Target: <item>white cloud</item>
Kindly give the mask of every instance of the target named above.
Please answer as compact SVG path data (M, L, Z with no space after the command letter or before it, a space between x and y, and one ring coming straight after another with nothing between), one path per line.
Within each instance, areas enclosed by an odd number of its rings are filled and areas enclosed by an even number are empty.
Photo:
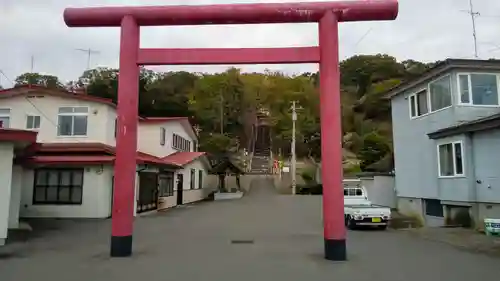
M22 0L0 0L0 69L11 79L24 72L30 71L31 56L34 56L34 71L57 75L63 80L76 79L87 66L87 55L76 48L99 50L99 54L92 55L92 67L101 66L117 67L118 63L118 50L119 30L115 28L67 28L62 18L64 8L69 7L120 5L169 5L185 4L189 5L227 3L274 2L303 2L307 0L263 1L168 0ZM358 54L387 53L401 59L410 58L425 61L430 61L453 57L472 57L473 53L472 30L469 16L460 10L468 10L468 0L400 0L400 12L397 20L390 22L377 22L343 23L340 28L340 53L342 58ZM317 29L315 24L284 24L280 25L236 26L170 27L150 27L141 29L141 46L146 47L267 47L308 46L317 44ZM500 22L500 14L490 14L500 10L500 1L474 0L476 10L483 15L477 19L479 50L481 58L491 58L500 56L500 40L496 39L497 27ZM259 66L242 66L247 71L260 71L266 68L296 73L303 71L316 71L317 65L281 65ZM154 67L159 70L221 71L228 66L179 66L177 67ZM5 88L11 85L5 78L1 77L0 82Z

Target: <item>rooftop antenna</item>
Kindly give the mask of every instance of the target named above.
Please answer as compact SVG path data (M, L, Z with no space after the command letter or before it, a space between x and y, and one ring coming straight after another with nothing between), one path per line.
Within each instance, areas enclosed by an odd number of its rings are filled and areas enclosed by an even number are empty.
M33 73L34 69L34 55L31 55L31 64L30 73Z
M480 16L480 14L479 12L475 12L473 6L473 0L469 0L469 10L463 10L463 12L467 12L471 17L473 31L474 49L474 56L477 60L478 56L478 47L477 42L476 23L476 17Z
M91 58L93 54L99 54L100 52L96 50L90 49L92 48L84 49L76 48L77 51L79 51L87 53L87 70L90 69L91 63Z
M87 53L87 66L86 70L89 70L91 65L91 58L93 54L99 54L100 52L96 50L94 50L90 48L86 49L76 48L77 51L79 51ZM87 94L88 79L85 79L85 81L83 81L83 85L84 93Z

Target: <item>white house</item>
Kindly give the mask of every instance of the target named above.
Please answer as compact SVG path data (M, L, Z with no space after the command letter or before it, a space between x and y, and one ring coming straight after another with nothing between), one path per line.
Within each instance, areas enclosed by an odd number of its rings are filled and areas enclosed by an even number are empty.
M10 135L3 140L0 136L0 152L14 159L14 162L3 160L1 165L10 167L1 170L0 180L6 184L5 190L0 191L0 233L0 239L5 238L5 225L15 229L18 225L18 217L83 218L107 218L111 216L114 170L116 123L116 106L111 100L75 93L32 86L24 86L0 91L0 123L3 128L3 135ZM188 119L183 117L167 117L165 118L139 118L136 189L136 212L142 212L167 208L204 199L211 190L207 185L207 174L210 164L204 153L197 151L197 135L190 124ZM26 135L32 136L30 141L26 141Z
M21 186L22 168L17 165L13 165L13 161L16 155L17 154L28 146L36 142L36 132L26 131L22 130L6 129L0 128L0 160L0 182L2 183L0 186L0 246L4 244L7 236L7 232L8 228L17 228L18 226L20 199L21 201ZM19 202L16 204L10 204L11 201Z

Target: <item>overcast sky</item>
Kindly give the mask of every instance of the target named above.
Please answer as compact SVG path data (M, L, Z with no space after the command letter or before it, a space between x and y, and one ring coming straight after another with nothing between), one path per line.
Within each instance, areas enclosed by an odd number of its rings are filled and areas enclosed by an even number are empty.
M4 87L11 87L10 81L20 74L31 70L31 56L34 57L34 72L57 75L62 81L76 80L87 67L87 54L75 49L93 49L100 53L92 55L91 67L103 66L114 67L118 66L119 28L67 28L62 17L64 8L69 7L124 5L173 5L186 4L190 5L209 4L271 2L314 2L305 0L123 0L0 0L0 68L9 79L0 75L0 84ZM458 58L473 58L474 49L470 16L462 10L469 10L469 0L400 0L399 18L395 21L382 22L343 23L340 28L340 56L344 58L357 54L368 54L385 53L395 56L400 60L413 59L424 61L442 60L449 57ZM141 29L141 47L280 47L317 45L317 28L315 24L275 25L180 27L150 27ZM500 54L500 0L474 0L474 10L482 14L477 18L477 30L479 53L480 58L498 58ZM317 65L250 65L241 67L246 71L281 70L291 74L306 71L317 71ZM152 68L156 70L221 71L229 66L169 66Z

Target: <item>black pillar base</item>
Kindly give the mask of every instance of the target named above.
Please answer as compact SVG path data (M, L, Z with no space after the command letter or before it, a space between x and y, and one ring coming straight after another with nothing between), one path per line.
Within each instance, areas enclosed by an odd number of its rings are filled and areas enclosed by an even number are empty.
M128 257L132 255L132 235L128 236L112 236L111 239L111 251L110 253L111 257Z
M333 261L343 261L347 260L346 245L346 240L340 240L326 239L324 240L325 244L325 259Z

